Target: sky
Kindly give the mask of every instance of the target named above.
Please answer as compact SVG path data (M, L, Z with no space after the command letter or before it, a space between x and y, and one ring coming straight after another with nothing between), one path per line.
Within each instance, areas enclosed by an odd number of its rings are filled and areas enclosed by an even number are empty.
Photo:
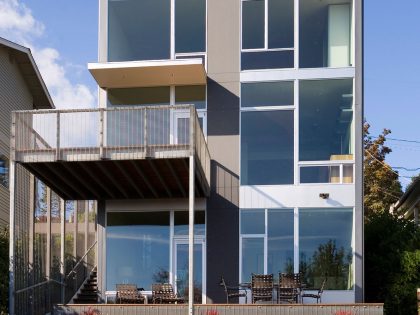
M378 135L384 127L392 130L391 138L418 142L412 142L388 140L387 144L394 150L387 158L387 162L400 172L402 185L406 186L410 181L409 177L420 173L420 75L420 20L418 16L420 9L420 0L389 1L377 0L364 0L364 7L364 76L364 104L365 118L371 125L371 135ZM87 70L87 62L97 62L98 0L0 0L0 36L11 40L31 48L32 52L55 103L58 108L82 108L97 106L97 90L95 82ZM407 171L396 167L402 167L419 170Z

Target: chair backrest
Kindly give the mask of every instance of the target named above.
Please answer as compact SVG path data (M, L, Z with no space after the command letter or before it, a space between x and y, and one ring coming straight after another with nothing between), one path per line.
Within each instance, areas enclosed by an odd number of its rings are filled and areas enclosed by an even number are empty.
M295 274L287 273L280 273L279 276L279 287L286 288L298 288L301 286L300 273L293 273Z
M130 297L138 294L137 287L135 284L117 284L116 287L117 294L118 296L123 298L126 297Z
M223 276L221 276L221 279L219 285L223 287L226 293L227 293L227 286L225 280Z
M261 274L252 274L251 290L252 289L270 289L272 290L274 286L273 279L273 274L267 274L269 275Z
M152 295L156 297L167 298L174 298L175 296L173 288L171 284L169 283L155 283L157 284L152 284Z

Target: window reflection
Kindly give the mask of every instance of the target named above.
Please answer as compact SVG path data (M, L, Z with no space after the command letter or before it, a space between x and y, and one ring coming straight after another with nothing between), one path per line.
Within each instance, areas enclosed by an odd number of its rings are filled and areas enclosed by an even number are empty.
M300 260L299 268L304 277L304 281L309 288L319 288L324 279L327 278L326 289L339 290L348 290L353 288L352 259L353 209L300 209L299 214L299 238Z

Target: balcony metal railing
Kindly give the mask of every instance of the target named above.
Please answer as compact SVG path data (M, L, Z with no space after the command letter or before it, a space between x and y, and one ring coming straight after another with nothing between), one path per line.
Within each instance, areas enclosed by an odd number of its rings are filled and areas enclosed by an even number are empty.
M210 155L195 107L191 105L185 105L167 106L160 106L124 107L92 109L52 110L18 111L12 113L12 158L18 162L27 163L65 161L97 161L102 159L115 160L123 160L153 158L182 158L195 154L209 184L210 177Z

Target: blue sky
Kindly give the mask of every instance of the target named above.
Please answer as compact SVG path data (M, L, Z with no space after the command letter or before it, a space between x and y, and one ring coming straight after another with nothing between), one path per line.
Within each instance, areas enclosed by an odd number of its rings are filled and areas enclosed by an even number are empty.
M393 1L365 0L365 117L372 126L371 131L372 135L377 135L384 127L392 130L391 138L414 140L420 141L420 65L420 20L418 16L420 9L420 0ZM0 35L33 47L35 57L58 107L63 106L72 106L76 107L95 106L97 92L95 83L86 69L86 63L97 60L98 0L74 0L68 1L46 0L0 0ZM393 166L402 166L408 168L420 168L420 144L395 141L387 141L393 151L388 158L388 163ZM11 17L10 10L18 12L14 20L22 19L22 23L9 22L10 28L2 17L1 11ZM409 172L400 170L402 176L412 176L420 172ZM404 186L408 183L408 179L401 178Z

